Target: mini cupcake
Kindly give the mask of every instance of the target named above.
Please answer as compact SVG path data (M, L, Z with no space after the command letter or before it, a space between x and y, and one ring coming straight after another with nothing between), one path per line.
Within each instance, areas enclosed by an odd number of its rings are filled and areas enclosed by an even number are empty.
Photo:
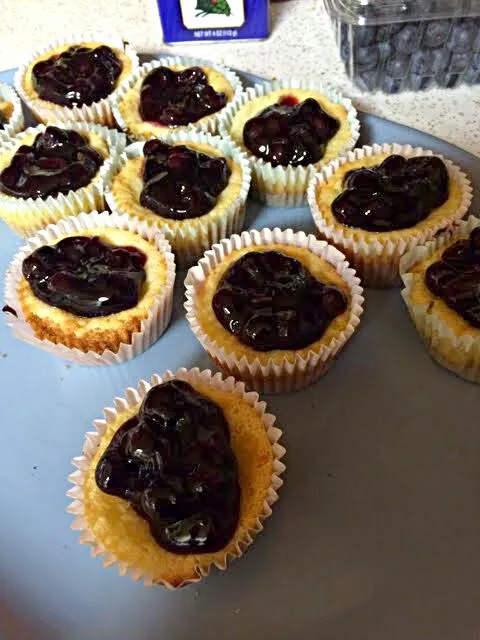
M72 460L77 469L68 479L75 485L66 495L74 499L67 510L76 516L73 528L81 531L80 541L93 546L93 554L103 556L105 566L117 566L121 575L130 574L134 580L143 580L146 585L161 585L171 589L198 581L209 573L213 566L225 570L229 560L239 557L263 528L263 521L270 516L285 467L281 461L286 450L278 443L282 432L274 427L275 417L265 412L266 406L255 393L246 393L244 385L208 371L181 369L174 374L168 371L161 377L154 375L151 384L141 380L137 390L129 388L124 399L115 399L115 408L104 409L105 420L94 421L96 431L87 433L82 456Z
M113 101L114 115L119 126L131 136L141 139L153 137L162 138L173 131L190 130L216 132L218 121L227 106L243 88L237 75L228 69L212 63L193 58L175 56L161 59L143 64L120 88Z
M471 217L423 246L416 247L403 256L400 265L401 274L405 287L401 293L412 319L430 354L438 363L462 377L480 384L480 222L477 218Z
M125 134L99 126L72 122L67 124L39 125L9 139L0 149L0 218L21 236L27 237L49 224L69 216L104 208L104 186L114 170L126 144Z
M356 111L350 101L331 88L319 86L312 82L292 79L261 84L248 89L226 108L220 123L221 135L229 136L237 146L247 153L252 165L252 184L255 197L274 206L299 206L306 203L306 190L309 182L319 167L353 148L359 138L359 124Z
M48 227L28 240L27 244L16 254L6 274L5 296L7 324L11 327L16 337L68 360L84 364L112 364L133 358L145 350L158 339L168 325L171 313L175 270L174 257L163 235L136 219L115 214L93 212L68 218Z
M155 140L135 143L127 148L119 163L119 170L112 178L106 193L106 199L111 209L133 215L148 223L158 225L172 245L179 267L192 266L213 243L243 229L245 204L250 184L250 168L245 156L228 141L207 133L184 131L170 135L165 141Z
M109 126L114 125L111 106L111 101L115 96L121 83L128 79L138 66L138 57L134 50L119 37L99 32L87 32L60 38L36 50L19 68L15 77L15 88L37 119L44 123L54 121L75 121L100 124Z
M24 117L21 103L19 98L13 89L8 85L0 82L0 143L2 143L10 137L20 132L24 127Z
M187 320L204 349L224 372L244 381L248 388L266 392L285 392L302 388L322 376L358 326L363 309L362 289L358 278L338 250L313 236L277 228L242 233L213 246L188 274L185 281Z
M469 209L472 197L472 189L469 181L459 168L449 161L427 150L394 144L384 144L356 149L345 156L333 161L312 179L308 191L308 200L316 226L322 237L339 248L358 271L364 285L375 287L392 287L399 279L399 264L402 254L427 241L463 218Z

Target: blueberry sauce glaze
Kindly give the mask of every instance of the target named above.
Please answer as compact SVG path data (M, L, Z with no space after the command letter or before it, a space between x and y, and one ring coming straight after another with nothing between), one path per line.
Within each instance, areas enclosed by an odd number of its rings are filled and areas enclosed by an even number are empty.
M285 166L306 166L319 161L324 156L327 143L337 132L340 126L337 120L325 112L316 100L309 98L300 103L295 96L285 95L280 98L279 102L268 107L246 122L243 132L244 145L256 156L268 161L274 166L280 165Z
M32 70L33 85L39 97L50 102L68 107L90 105L110 95L115 88L116 82L122 71L123 65L121 61L110 47L104 45L93 48L75 45L70 47L65 51L35 64Z
M447 168L440 158L433 156L421 156L408 158L398 155L390 155L380 165L350 171L345 174L343 181L344 191L336 197L332 204L332 211L336 219L344 225L371 231L392 231L412 227L429 216L432 211L446 202L449 196L449 178Z
M163 217L176 220L190 219L203 216L214 208L218 197L227 185L231 172L225 159L206 155L182 145L169 145L157 140L150 140L144 144L143 152L145 159L143 174L144 185L140 197L140 204Z
M474 327L480 328L480 228L476 227L467 239L457 241L443 252L441 259L428 267L425 274L425 282L428 288L434 295L439 297L451 308Z
M212 308L219 322L242 343L258 351L301 349L319 340L332 320L346 311L348 304L346 296L337 288L320 282L297 260L278 251L252 252L245 253L228 269L219 284L212 301Z
M233 536L238 523L240 507L240 490L237 461L231 447L229 427L221 407L198 392L185 381L173 380L154 387L147 394L137 415L125 422L115 434L97 465L95 475L97 486L105 493L127 500L138 514L148 521L152 535L160 546L174 553L181 554L215 552L225 547Z
M66 194L72 190L76 190L89 184L97 173L104 159L77 131L48 126L43 133L37 135L32 145L23 145L19 147L13 156L9 166L0 173L0 190L9 195L19 198L46 198L50 195L54 197L61 193Z
M227 98L224 93L218 92L209 84L206 73L199 67L191 67L178 72L170 68L161 66L154 69L148 73L143 81L140 92L140 114L143 120L153 122L167 127L171 126L188 125L216 112L223 108L227 102Z
M145 264L148 257L136 247L119 247L105 242L98 237L72 236L59 241L56 245L45 245L37 249L23 261L22 272L36 297L46 303L78 316L91 318L107 316L136 306L141 296L143 285L146 279Z

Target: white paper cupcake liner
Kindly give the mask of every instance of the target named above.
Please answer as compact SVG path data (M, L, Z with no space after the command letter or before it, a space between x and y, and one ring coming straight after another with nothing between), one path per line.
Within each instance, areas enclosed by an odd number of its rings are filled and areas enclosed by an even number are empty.
M126 137L123 133L98 125L77 122L63 123L52 122L47 126L56 126L60 128L74 130L82 134L94 133L104 140L108 148L108 155L91 183L67 194L60 194L54 197L50 196L46 198L17 198L0 192L0 217L17 233L23 237L28 237L48 225L54 223L63 218L77 215L82 212L87 212L105 209L104 194L104 188L111 175L115 171L126 144ZM34 136L46 130L46 125L39 125L33 128L29 128L16 136L12 137L0 147L0 155L11 152L12 157L26 136Z
M81 42L98 42L123 51L132 64L132 73L138 68L138 56L134 49L117 35L107 33L100 31L84 32L69 34L50 42L34 51L24 63L20 65L15 77L14 84L18 93L37 119L43 122L58 121L62 122L73 121L89 123L95 123L110 126L115 124L112 112L111 103L120 88L118 87L107 97L89 105L75 106L71 108L53 103L39 98L32 97L24 88L24 81L25 75L31 63L50 50L63 45L74 45Z
M82 456L73 459L72 463L78 469L69 476L69 481L75 486L66 493L73 500L66 511L76 516L71 529L80 531L80 543L92 545L92 555L102 557L104 566L117 566L120 575L129 575L135 581L142 580L146 586L159 585L172 589L197 582L209 574L214 566L224 571L230 561L241 556L252 543L255 536L263 530L263 522L272 514L272 506L278 499L278 491L283 483L281 476L285 469L282 459L286 451L279 443L282 431L274 426L275 417L266 412L266 403L261 401L255 392L246 392L244 383L237 382L231 377L223 379L220 373L213 374L210 370L201 371L197 368L189 370L182 368L174 374L168 370L163 376L153 375L150 383L141 379L136 390L132 388L126 389L124 398L115 398L115 408L104 408L104 420L94 420L95 431L86 433ZM139 405L151 387L173 379L179 379L193 384L202 383L230 392L253 408L261 419L272 448L273 460L271 483L261 510L253 527L238 539L233 553L227 554L210 564L198 564L195 575L179 584L174 584L144 573L141 569L119 561L115 555L96 540L89 528L84 515L84 488L85 476L108 425L115 421L122 412Z
M228 106L244 89L238 76L230 69L200 58L179 56L169 56L145 63L138 68L132 76L122 83L112 100L113 113L118 126L132 137L140 139L145 139L152 136L145 136L137 135L131 131L118 106L122 101L126 93L140 80L142 81L149 72L160 66L171 67L180 65L191 67L196 66L212 68L222 74L229 82L234 92L233 98L224 108L197 122L175 127L165 127L155 126L155 137L162 138L169 135L172 131L187 130L205 131L216 134L219 121Z
M190 326L202 346L222 371L244 381L248 388L267 393L281 393L297 390L314 382L326 372L336 356L351 337L359 324L363 309L363 290L354 270L350 268L343 255L334 247L303 232L295 233L292 229L282 230L277 228L246 232L223 240L219 244L215 244L196 265L190 269L185 280L186 290L185 308ZM249 359L244 355L239 357L235 352L227 352L219 342L213 340L204 330L197 319L197 293L204 284L209 274L232 252L247 247L252 247L279 244L304 248L331 264L349 287L351 300L348 324L345 329L329 342L323 345L318 349L309 351L305 358L297 353L293 361L289 361L286 354L281 362L276 362L272 359L266 364L261 364L258 358Z
M64 219L55 225L50 225L36 235L30 238L14 257L7 270L5 280L5 303L16 312L17 316L11 313L5 313L7 325L11 327L15 337L67 360L86 365L98 365L115 364L132 359L149 348L162 335L169 323L171 315L175 275L175 261L168 242L158 230L147 225L135 218L114 213L94 211L90 213ZM130 344L121 344L116 353L106 349L102 354L91 351L86 353L80 350L37 338L32 328L26 320L18 295L18 287L22 277L22 263L25 258L42 245L49 244L66 235L80 233L84 229L116 228L131 231L149 241L165 256L167 268L166 284L163 293L156 298L147 318L141 322L141 330L132 334L132 338Z
M7 101L13 104L13 112L7 123L5 125L4 129L0 130L0 145L9 140L9 137L15 135L24 129L24 116L21 102L17 94L12 87L4 83L0 82L0 101Z
M471 216L467 219L424 245L415 247L402 257L400 263L400 273L405 286L402 291L402 295L413 322L424 342L430 354L438 363L462 377L473 382L480 383L480 338L477 331L472 327L472 335L456 335L450 327L438 313L431 312L429 303L421 304L412 301L412 290L415 278L410 269L420 262L426 260L438 250L449 246L459 239L466 238L474 228L480 226L480 219Z
M431 151L409 145L385 144L381 145L365 146L349 152L343 157L334 160L313 177L308 188L308 201L315 224L321 236L339 248L358 271L364 286L379 287L389 287L399 283L399 263L402 255L416 246L424 243L437 234L464 218L470 206L472 198L472 189L470 181L460 168L444 157ZM399 232L376 234L338 224L334 226L324 217L318 206L316 195L317 188L328 181L340 167L347 163L382 154L396 154L408 157L434 155L442 159L446 166L450 177L458 184L462 192L461 202L457 210L424 228L413 227L405 230L409 233L399 237Z
M247 154L252 166L252 181L253 193L255 198L272 206L287 207L301 206L307 203L306 194L307 188L311 179L322 165L322 161L308 166L288 167L279 166L273 167L271 163L255 156L246 149L242 148ZM339 151L337 155L342 155L354 147L359 138L360 126L356 111L350 99L344 97L334 88L308 80L295 78L257 84L252 88L248 88L226 107L222 115L219 125L221 135L230 138L230 129L234 118L239 109L252 100L276 90L285 89L298 89L311 90L321 94L333 102L343 105L347 111L347 120L350 127L350 137Z
M157 225L171 244L176 256L177 265L181 268L186 268L195 263L211 245L243 229L246 203L251 181L251 171L249 163L245 155L228 140L210 134L206 132L186 131L178 131L169 135L164 142L173 143L187 143L207 144L220 151L226 157L231 158L242 167L242 183L238 197L218 215L208 213L201 217L176 223L173 220L171 226L166 224L152 212L151 217L146 222ZM129 146L122 155L115 172L111 176L106 190L105 197L109 207L113 210L122 213L133 214L116 199L111 189L112 182L119 171L123 168L130 158L142 156L144 142L138 142Z

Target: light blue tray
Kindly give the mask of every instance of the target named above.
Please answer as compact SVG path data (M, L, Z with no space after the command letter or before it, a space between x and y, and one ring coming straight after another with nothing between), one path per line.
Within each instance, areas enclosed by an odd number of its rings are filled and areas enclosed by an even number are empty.
M103 568L70 529L72 517L65 512L71 458L81 453L84 434L113 398L138 381L168 368L213 366L186 325L182 305L184 273L178 273L175 311L170 327L157 344L134 361L115 367L91 368L72 365L14 339L4 323L0 322L0 401L3 450L0 465L0 638L176 640L230 639L415 640L471 640L480 629L480 515L479 505L480 397L478 386L460 380L431 362L409 320L398 290L366 292L366 309L360 331L325 378L304 392L266 399L284 431L287 470L285 487L265 530L245 556L223 573L213 574L202 583L174 593L146 588ZM424 146L453 159L480 185L480 160L456 147L418 131L369 115L362 115L362 143L396 142ZM279 226L314 231L307 209L272 209L250 204L248 222L249 227ZM0 234L0 269L2 273L22 242L4 225ZM476 188L473 210L478 210L479 194ZM0 80L11 81L12 73L4 73Z

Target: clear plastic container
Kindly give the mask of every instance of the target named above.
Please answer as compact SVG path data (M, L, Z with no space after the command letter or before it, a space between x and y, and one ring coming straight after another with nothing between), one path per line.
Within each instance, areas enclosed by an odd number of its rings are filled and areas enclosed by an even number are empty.
M405 90L422 90L432 86L453 87L460 83L473 85L480 82L480 0L324 0L335 31L339 52L349 76L362 90L373 91L380 90L387 93L395 93Z

